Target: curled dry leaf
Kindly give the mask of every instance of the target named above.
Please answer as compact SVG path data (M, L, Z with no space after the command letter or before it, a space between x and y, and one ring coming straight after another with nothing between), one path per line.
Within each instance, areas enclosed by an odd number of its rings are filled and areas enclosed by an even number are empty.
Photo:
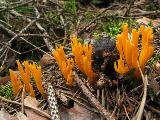
M18 112L17 115L18 120L28 120L27 116L22 113L23 112Z
M27 120L44 120L48 120L48 119L44 117L29 109L26 109L25 111L27 115L27 119L28 118Z
M147 24L152 23L154 27L157 27L159 25L160 21L160 19L155 19L155 20L145 17L139 19L136 21L140 24L149 25Z
M36 99L37 98L35 98L28 96L24 99L24 104L31 107L37 108L39 103Z
M160 87L156 79L153 79L149 81L149 84L153 91L156 95L159 95L160 91Z
M0 67L0 72L2 72L5 68L4 64L3 66Z
M40 63L42 67L47 67L47 66L55 63L55 60L51 57L46 54L45 53L41 59L40 58Z
M8 76L4 76L6 77L1 77L0 80L0 85L5 85L9 80L10 82L10 77Z
M48 120L48 119L38 114L37 113L30 109L25 109L25 112L27 116L27 120ZM37 98L35 98L28 96L24 99L24 104L31 107L36 109L39 110L41 109L39 107L38 109L39 102L35 99Z
M157 61L154 65L154 67L157 73L160 74L160 61Z
M9 112L8 114L5 110L1 110L0 113L0 120L10 120L10 117Z
M67 109L63 107L60 111L61 111L61 114L62 120L100 120L100 117L96 114L92 112L91 112L88 110L82 107L75 103L74 107L70 109Z

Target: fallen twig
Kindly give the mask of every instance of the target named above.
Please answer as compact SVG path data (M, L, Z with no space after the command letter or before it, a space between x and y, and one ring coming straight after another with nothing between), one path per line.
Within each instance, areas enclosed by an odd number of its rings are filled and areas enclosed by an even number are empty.
M81 78L80 80L78 76L75 72L74 74L74 78L76 81L78 85L81 89L82 91L91 103L100 113L106 120L115 120L115 118L113 117L111 117L111 113L105 109L95 97L89 90L82 81Z
M160 15L160 11L158 10L156 11L148 11L140 13L130 14L127 16L140 16L153 15L158 15L156 16Z
M55 50L54 49L52 45L49 41L48 38L44 37L46 38L43 37L43 39L47 47L51 52ZM41 23L36 22L36 25L40 31L41 31L44 36L49 36L45 29L39 24ZM22 19L27 21L30 22L31 20L31 19L23 17L23 15L22 15L17 12L13 10L11 11L10 12L16 16L21 17L22 17ZM51 57L54 57L49 54L45 52L45 53ZM36 49L37 47L34 46ZM40 50L42 51L41 48ZM33 46L33 44L31 45ZM38 12L37 13L38 15ZM38 50L39 50L39 49L38 48ZM44 52L43 51L43 53L44 53Z
M41 115L49 119L51 119L51 116L45 112L41 111L41 110L34 107L29 106L24 104L24 107L31 109L40 115ZM9 100L1 96L0 97L0 98L2 101L10 103L15 104L22 106L22 103L20 103L15 101Z
M31 43L22 37L20 37L20 39L28 43L29 44L43 53L48 55L49 56L53 58L54 57L43 50ZM15 36L16 34L16 33L9 29L5 27L1 24L0 25L0 29L1 29L6 32L8 33L6 34L9 34L11 36ZM12 14L13 14L13 13L12 12ZM1 56L2 56L2 55L1 54Z
M21 110L24 115L24 102L25 90L25 84L22 89L21 101L22 103Z
M132 5L134 4L134 0L130 0L129 6L126 10L126 11L124 15L124 17L128 16L129 13Z
M141 103L138 110L136 114L132 119L133 120L141 120L144 109L145 104L147 95L147 90L148 80L147 76L148 75L144 76L137 60L139 70L141 74L144 85L143 92L143 96L141 102Z
M26 1L20 4L16 4L15 6L7 7L4 8L0 10L0 12L1 12L13 9L18 7L23 6L32 2L34 1L32 0L28 0L30 1ZM5 5L8 6L8 4Z

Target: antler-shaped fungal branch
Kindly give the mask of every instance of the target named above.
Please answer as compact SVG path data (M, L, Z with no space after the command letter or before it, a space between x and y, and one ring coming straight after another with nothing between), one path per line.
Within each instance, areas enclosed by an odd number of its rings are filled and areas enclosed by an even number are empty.
M37 87L39 91L42 95L44 98L45 96L44 90L42 86L41 75L41 67L36 65L35 63L31 64L27 61L24 61L24 68L25 68L24 70L22 66L19 61L20 60L15 61L17 62L18 67L20 74L20 75L22 78L22 80L25 85L25 91L31 95L33 97L35 97L35 95L33 87L30 82L30 76L32 72L32 74L34 79ZM14 73L12 70L8 70L10 71L10 75L11 81L13 87L14 95L16 95L18 91L19 91L22 86L22 84L20 80L19 81L19 76L15 74Z
M42 86L41 73L41 66L36 65L36 64L34 61L33 64L29 64L29 68L35 81L37 88L44 98L45 98L45 94L44 90Z
M119 52L120 58L118 61L118 66L115 62L114 64L114 67L117 72L123 75L124 74L128 72L130 70L134 68L136 69L136 75L140 74L139 73L137 61L138 61L140 66L143 72L145 67L145 66L149 58L153 55L154 49L153 44L152 46L153 36L153 30L149 27L145 28L144 26L141 26L139 30L133 29L132 30L132 39L130 40L128 36L128 24L124 24L122 27L123 32L121 34L117 35L117 39L116 46ZM138 46L138 41L140 33L142 34L142 46L140 54L138 56L139 51Z
M25 90L28 94L29 92L31 96L34 97L35 97L35 96L34 92L33 87L30 82L30 77L31 73L30 72L29 65L28 61L24 61L24 68L25 68L24 70L20 62L18 61L20 60L16 60L20 74L23 80L23 82L25 85Z
M91 44L83 45L79 42L78 41L77 37L76 36L72 36L71 38L72 42L71 47L72 45L72 52L75 58L75 61L77 65L80 70L81 71L86 74L90 83L93 83L94 82L94 78L96 74L93 72L91 59L92 55L92 48Z
M22 84L18 75L14 73L14 71L10 69L9 70L10 76L13 90L14 96L16 96L18 92L22 87Z
M63 48L65 47L61 46L60 47L55 49L57 50L53 52L53 56L55 57L55 61L56 60L59 67L62 72L63 75L66 81L66 85L70 86L70 88L73 84L72 74L72 70L74 66L74 62L73 59L67 59L65 56L64 49Z

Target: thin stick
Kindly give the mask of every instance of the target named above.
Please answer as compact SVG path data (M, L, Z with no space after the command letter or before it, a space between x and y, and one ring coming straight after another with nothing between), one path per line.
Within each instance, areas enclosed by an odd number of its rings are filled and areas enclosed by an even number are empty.
M132 5L134 4L134 0L130 0L129 6L126 11L124 15L124 17L128 16L129 13Z
M44 36L49 36L46 30L42 27L40 23L36 22L36 24L37 28L41 31ZM13 13L12 14L18 17L22 17L22 19L27 21L29 22L32 20L28 18L23 18L25 17L21 14L20 14L17 12L13 10L9 12ZM49 50L52 52L54 51L54 49L52 45L47 38L43 38L44 41ZM46 54L53 58L53 56L49 55L51 54L45 53ZM38 11L35 7L36 11L36 15L37 13L39 15ZM34 44L34 47L32 43L32 45L34 48L35 46ZM43 51L40 49L39 49L39 50ZM26 42L28 42L27 40ZM37 48L37 47L36 46L36 48Z
M21 103L22 101L21 110L24 115L24 101L25 89L25 83L22 90Z
M78 76L75 72L74 74L74 78L76 81L78 85L81 89L85 96L87 97L90 102L100 113L106 120L115 120L115 118L113 117L111 117L111 113L105 109L95 97L89 90L85 85L81 79L80 80Z
M49 119L51 119L51 116L45 112L44 112L37 108L30 106L24 104L24 107L31 109L40 115L45 117ZM15 104L22 106L22 103L17 102L15 101L9 100L1 96L0 97L0 98L2 101L10 103Z
M144 92L143 95L140 106L135 116L135 117L132 118L132 120L141 120L144 108L146 100L147 94L147 89L148 81L147 74L145 77L143 74L138 61L137 60L138 67L141 74L144 85L143 92Z
M126 115L128 119L129 120L131 120L126 109L125 105L123 103L123 107L125 111Z
M43 53L46 54L51 57L54 58L54 57L43 50L31 43L22 37L19 38L29 44ZM15 33L9 29L5 27L1 24L0 23L0 28L1 28L9 34L9 35L14 36L17 34ZM11 14L14 14L14 12L12 10L13 13ZM15 15L17 15L16 13ZM1 54L1 56L2 56L2 55Z

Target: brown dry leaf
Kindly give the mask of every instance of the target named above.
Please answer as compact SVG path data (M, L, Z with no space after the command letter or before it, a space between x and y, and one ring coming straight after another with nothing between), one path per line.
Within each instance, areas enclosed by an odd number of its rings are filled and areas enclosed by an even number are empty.
M160 24L160 19L156 19L154 20L146 17L142 17L144 18L137 19L137 21L139 24L143 24L146 25L151 22L152 22L153 26L156 27Z
M154 67L157 73L160 74L160 61L157 61L154 65Z
M25 105L36 108L38 107L39 103L36 99L37 98L30 97L32 96L27 96L24 100L24 105Z
M25 112L27 115L27 120L48 120L48 119L44 117L29 109L26 109Z
M22 113L23 112L18 112L17 115L18 120L28 120L27 116Z
M11 119L9 120L18 120L17 116L11 116Z
M8 76L4 76L6 77L1 77L0 80L0 85L5 85L9 80L10 82L10 77Z
M0 120L10 120L10 117L9 112L8 114L5 110L1 110L0 113Z
M5 68L4 64L1 68L0 66L0 72L2 72Z
M157 81L155 80L157 79L151 79L153 80L149 81L150 86L155 94L158 95L160 92L160 87Z
M63 107L60 111L62 119L63 120L100 120L100 117L96 114L92 112L91 112L83 107L79 106L78 104L74 104L74 107L70 109L64 108Z
M38 114L30 109L25 109L25 112L27 116L27 120L46 120L48 119ZM37 98L35 98L28 96L24 99L24 104L33 108L38 109L40 108L38 108L39 102L35 99Z
M9 119L9 120L49 120L47 118L43 117L31 110L30 109L25 109L25 113L26 113L26 115L23 114L24 113L18 112L16 116L11 117L11 119ZM26 116L26 115L28 115ZM1 119L0 120L1 120ZM8 119L7 120L8 120Z
M56 61L54 59L46 54L45 53L41 59L40 58L40 63L42 67L45 67L49 65L54 63Z

